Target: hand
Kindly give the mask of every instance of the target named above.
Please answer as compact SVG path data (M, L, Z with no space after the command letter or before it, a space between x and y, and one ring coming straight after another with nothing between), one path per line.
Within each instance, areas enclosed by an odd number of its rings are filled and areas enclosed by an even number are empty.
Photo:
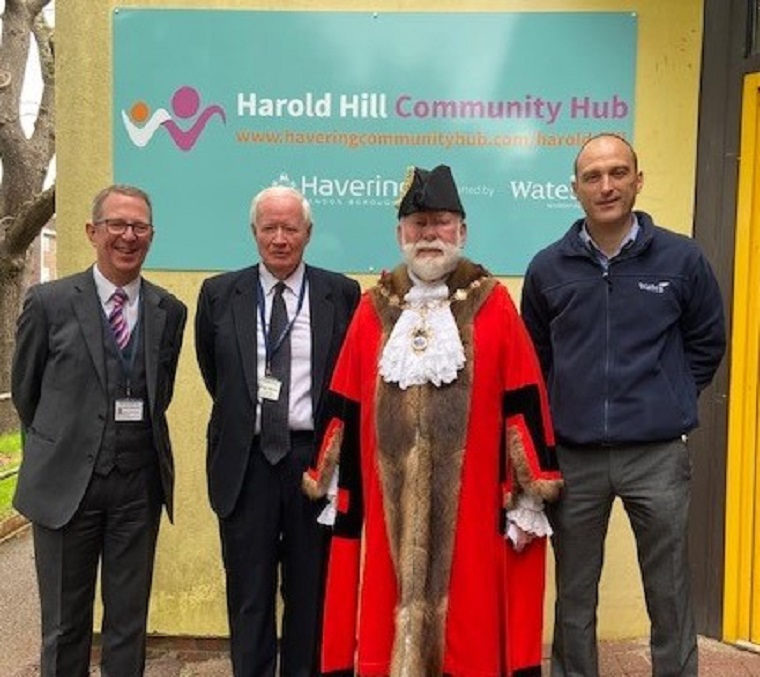
M508 536L516 552L522 552L525 547L535 538L535 535L522 529L513 522L510 522L508 529Z

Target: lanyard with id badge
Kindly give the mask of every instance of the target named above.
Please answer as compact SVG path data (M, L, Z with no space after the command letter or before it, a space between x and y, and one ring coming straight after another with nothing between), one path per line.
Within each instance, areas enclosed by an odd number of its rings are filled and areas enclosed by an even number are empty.
M139 324L139 319L132 331L134 337L129 356L129 361L125 360L123 352L117 347L117 355L125 380L125 397L116 399L114 405L114 420L118 423L123 423L140 422L144 420L145 403L144 399L132 397L131 384L131 376L134 366L135 359L139 349L140 333L138 330Z
M257 397L261 400L278 401L282 387L282 381L273 375L271 370L272 358L282 345L285 339L291 331L303 305L306 285L306 276L304 275L299 294L297 307L292 319L290 319L278 337L272 337L271 332L271 312L269 326L266 322L264 307L264 303L258 303L260 320L264 335L265 353L265 373L259 384ZM262 300L266 298L260 278L258 282L259 296Z

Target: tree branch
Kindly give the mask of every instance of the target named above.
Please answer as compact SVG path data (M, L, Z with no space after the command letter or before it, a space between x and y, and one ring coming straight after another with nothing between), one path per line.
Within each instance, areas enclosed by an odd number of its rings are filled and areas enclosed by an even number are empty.
M50 3L50 0L27 0L26 4L29 12L31 16L36 16L41 13L42 9ZM8 4L8 0L6 0L6 4Z
M15 217L5 217L12 220L5 234L5 254L12 258L24 254L45 225L55 213L55 184L44 191L38 194L31 200L24 205Z
M52 44L53 32L40 11L50 0L6 0L2 24L2 40L0 44L0 69L8 74L6 87L0 87L0 155L3 167L2 183L0 187L0 199L3 209L0 216L5 224L14 223L30 202L34 202L42 187L54 150L55 139L54 70ZM26 138L21 122L20 101L32 34L37 42L43 83L42 96L31 139Z
M46 159L48 165L54 153L55 139L55 108L54 89L55 85L54 42L54 34L43 14L37 14L31 29L37 44L43 88L37 116L31 141L33 145Z

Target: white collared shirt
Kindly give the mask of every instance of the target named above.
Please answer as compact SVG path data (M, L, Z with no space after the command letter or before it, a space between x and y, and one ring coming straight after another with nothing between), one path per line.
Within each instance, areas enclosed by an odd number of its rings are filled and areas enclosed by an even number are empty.
M128 299L124 306L126 313L126 318L131 333L137 322L139 314L139 304L141 288L141 277L139 276L127 284L121 287L127 295ZM96 288L101 304L107 318L113 308L113 302L112 297L115 290L119 287L105 277L96 264L93 267L93 275Z
M302 285L306 284L303 303L293 325L290 336L291 350L291 368L289 414L289 427L291 431L314 429L311 393L311 357L312 353L311 320L308 284L305 274L305 265L302 261L293 273L284 281L286 289L283 295L289 319L293 318L298 308L298 302ZM268 328L270 319L275 285L280 281L261 263L258 268L261 285L265 296L265 317ZM257 314L257 378L260 383L265 374L266 350L264 329L261 324L258 306L255 310ZM256 433L260 433L260 401L256 417Z

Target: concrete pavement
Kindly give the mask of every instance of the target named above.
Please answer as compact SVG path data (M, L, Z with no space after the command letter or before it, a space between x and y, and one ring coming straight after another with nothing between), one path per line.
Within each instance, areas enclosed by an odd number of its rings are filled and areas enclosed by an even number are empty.
M0 544L0 610L0 647L0 675L33 675L37 672L18 673L19 669L38 662L39 642L39 608L30 531L27 527L20 535L9 538Z
M0 677L39 677L39 608L35 576L31 532L26 528L0 542L0 673ZM223 642L204 640L160 638L151 637L148 646L148 659L145 677L233 677ZM700 666L699 677L760 677L760 654L730 646L705 638L699 638ZM600 647L600 661L601 677L646 677L652 675L647 639L637 639L617 642L603 642ZM92 677L101 677L96 658L92 670ZM546 667L543 674L549 674Z
M35 575L31 530L28 526L0 541L0 665L0 677L39 677L39 605ZM233 677L226 651L215 649L203 642L157 640L149 642L148 659L145 677ZM96 658L92 670L92 677L100 677L96 653Z

